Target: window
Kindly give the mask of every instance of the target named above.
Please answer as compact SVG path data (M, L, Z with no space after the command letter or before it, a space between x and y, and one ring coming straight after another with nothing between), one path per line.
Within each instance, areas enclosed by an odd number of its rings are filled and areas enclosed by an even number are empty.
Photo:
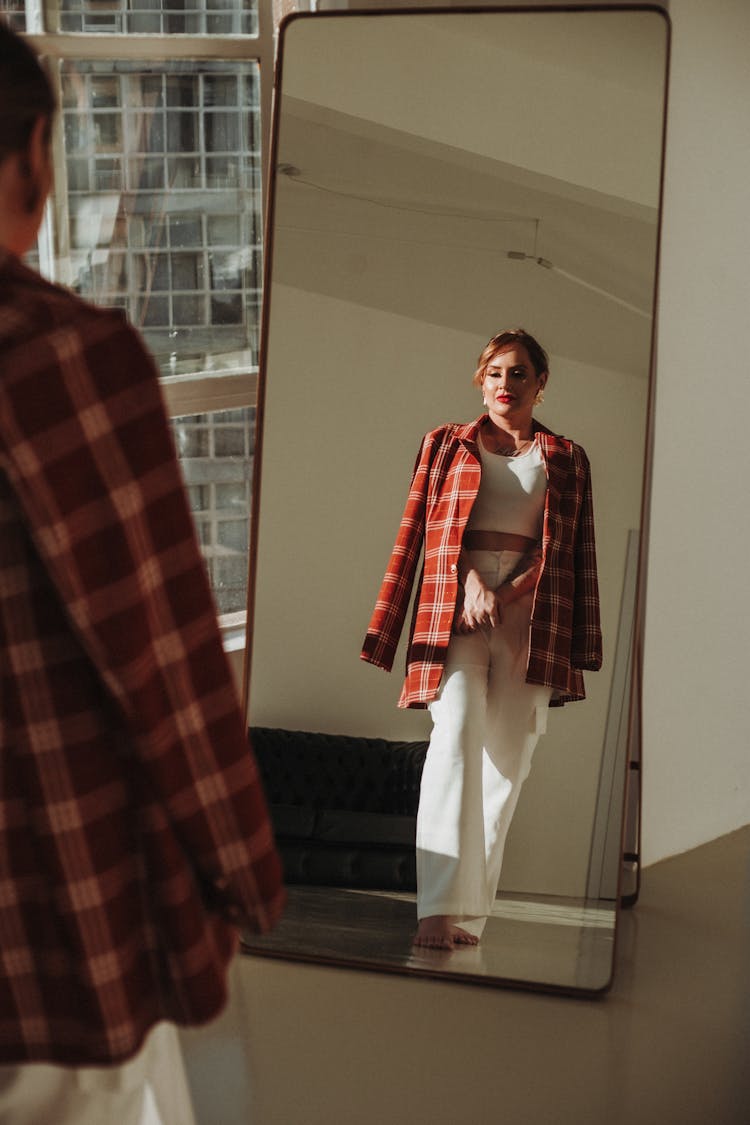
M131 322L142 332L164 375L205 373L225 369L253 369L257 356L261 279L261 186L258 65L254 62L184 61L65 61L60 66L64 168L60 170L67 187L62 238L68 245L66 281L81 295L100 304L123 308Z
M173 429L197 531L220 613L231 614L244 610L246 602L247 556L249 541L249 512L255 430L255 409L247 408L173 418Z
M0 0L0 9L16 29L27 32L47 60L61 106L53 139L55 187L32 260L39 270L97 304L119 308L140 331L159 366L190 501L219 612L236 620L245 607L262 271L262 190L267 156L274 45L272 0ZM275 3L285 11L310 7L310 3Z
M254 36L258 34L258 4L252 0L178 0L132 0L128 2L115 0L62 0L59 11L59 30L65 32L219 35L244 34Z

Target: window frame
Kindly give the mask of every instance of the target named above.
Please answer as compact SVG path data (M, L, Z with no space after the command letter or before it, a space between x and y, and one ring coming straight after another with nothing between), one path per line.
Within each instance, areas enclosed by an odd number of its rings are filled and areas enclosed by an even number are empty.
M120 32L66 32L47 30L57 21L57 6L53 0L26 0L26 38L52 66L58 101L62 103L57 64L65 59L80 62L116 60L144 62L173 62L177 60L248 62L258 65L261 178L259 229L264 229L268 193L276 39L277 0L257 0L257 35L127 34ZM169 418L257 406L258 364L222 373L201 373L160 376ZM67 179L61 192L51 194L38 240L40 268L47 276L55 277L53 233L56 229L59 238L69 237ZM228 651L236 650L244 633L245 612L220 614L219 619ZM52 142L53 165L57 176L64 176L63 112L56 116ZM65 258L65 245L57 246L57 257Z
M185 35L151 35L98 32L61 32L42 30L54 17L56 6L48 1L26 0L27 39L40 54L54 64L67 59L84 62L109 60L166 62L178 60L255 62L259 69L259 105L261 148L261 229L266 214L269 173L270 143L276 38L273 0L258 0L258 34L233 36ZM220 374L162 375L161 382L171 417L255 405L257 397L257 365L249 365L246 369ZM51 277L53 257L51 210L58 210L54 230L66 232L67 191L51 194L39 240L40 266L43 273ZM56 171L65 167L62 132L62 115L58 113L53 136L53 165ZM64 256L64 247L58 247L58 256Z

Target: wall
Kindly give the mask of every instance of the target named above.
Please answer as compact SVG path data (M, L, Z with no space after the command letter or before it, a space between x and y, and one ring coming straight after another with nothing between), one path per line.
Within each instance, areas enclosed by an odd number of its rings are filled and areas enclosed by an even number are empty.
M750 7L742 0L672 0L673 42L662 251L655 450L645 658L643 855L649 863L725 834L750 821L750 770L747 673L750 633L747 563L750 552L747 487L747 425L750 402L745 343L749 303L750 226L747 213L747 185L750 180L750 131L747 45L750 40Z

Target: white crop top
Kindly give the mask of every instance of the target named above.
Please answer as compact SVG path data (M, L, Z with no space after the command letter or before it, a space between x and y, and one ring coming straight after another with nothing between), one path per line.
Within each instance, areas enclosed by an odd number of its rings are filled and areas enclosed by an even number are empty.
M485 449L480 436L478 441L482 468L480 487L467 524L467 530L485 530L517 534L538 540L541 538L547 485L545 466L539 446L535 442L526 453L513 457L492 453Z

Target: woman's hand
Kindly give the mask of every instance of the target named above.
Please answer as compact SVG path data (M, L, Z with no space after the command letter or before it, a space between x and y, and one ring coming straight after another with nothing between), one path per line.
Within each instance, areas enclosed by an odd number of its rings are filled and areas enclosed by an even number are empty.
M463 601L459 600L454 618L453 627L454 631L460 634L473 632L482 625L488 624L494 628L502 622L502 605L495 592L487 587L476 570L471 569L464 575L463 586L464 592Z

